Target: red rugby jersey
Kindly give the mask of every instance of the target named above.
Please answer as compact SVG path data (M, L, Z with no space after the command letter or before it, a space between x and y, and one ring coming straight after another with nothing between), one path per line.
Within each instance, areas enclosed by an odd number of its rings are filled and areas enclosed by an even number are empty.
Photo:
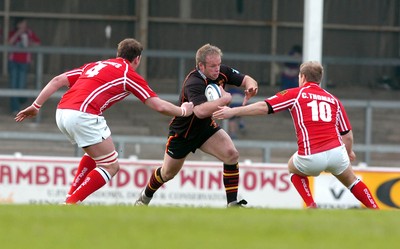
M115 58L86 64L79 68L68 71L66 74L70 83L70 88L63 96L58 105L58 109L70 109L93 114L100 115L107 109L117 102L125 98L132 93L142 102L151 97L156 97L157 95L149 86L147 82L130 66L129 61L119 58Z
M339 146L343 144L341 138L340 132L351 131L351 126L345 110L341 102L334 96L322 88L317 83L309 82L302 87L293 88L282 91L271 97L265 100L272 108L274 112L278 112L288 109L291 114L296 132L299 155L309 155L328 150Z

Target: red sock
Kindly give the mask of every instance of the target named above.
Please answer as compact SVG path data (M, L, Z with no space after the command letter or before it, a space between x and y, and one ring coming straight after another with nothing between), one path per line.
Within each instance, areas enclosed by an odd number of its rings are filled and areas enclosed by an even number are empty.
M96 164L94 160L88 155L84 154L80 162L76 173L73 181L68 192L68 196L72 195L73 192L80 186L82 182L91 171L95 168L96 168Z
M379 208L373 197L370 192L367 186L359 179L354 183L352 185L349 189L358 200L368 208L375 209L379 209Z
M106 184L111 178L110 174L105 170L103 168L97 167L97 168L91 171L87 176L82 183L76 190L66 201L67 204L76 204L81 202L87 197L94 192Z
M316 207L316 205L312 196L312 194L309 187L309 182L307 177L304 177L296 174L292 174L291 177L291 181L298 192L304 201L307 207Z

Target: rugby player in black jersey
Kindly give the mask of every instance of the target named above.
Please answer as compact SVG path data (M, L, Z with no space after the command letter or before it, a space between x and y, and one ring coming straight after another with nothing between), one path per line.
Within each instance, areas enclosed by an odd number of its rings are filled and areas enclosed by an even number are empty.
M238 200L239 170L238 160L239 154L231 138L212 118L212 114L221 106L228 105L232 98L230 94L222 89L227 84L244 88L244 96L243 105L245 105L249 99L257 94L258 88L257 82L251 77L241 73L237 70L226 65L221 64L222 58L222 52L218 47L208 44L206 44L199 48L196 54L196 68L187 75L183 83L180 95L180 102L192 102L194 105L193 114L187 117L174 117L170 124L169 130L169 134L164 157L163 165L155 170L150 178L146 187L141 193L134 205L149 205L154 193L166 182L172 179L181 169L187 157L190 152L194 153L197 149L214 156L218 159L223 162L223 181L225 188L228 207L241 206L248 203L244 200ZM221 98L209 102L204 94L206 86L211 83L214 83L220 86L222 94Z

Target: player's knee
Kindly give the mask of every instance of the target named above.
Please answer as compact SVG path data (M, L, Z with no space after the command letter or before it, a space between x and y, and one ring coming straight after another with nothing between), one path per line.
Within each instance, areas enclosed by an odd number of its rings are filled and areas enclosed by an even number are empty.
M100 156L92 159L96 160L95 161L97 166L100 167L107 169L107 170L113 177L119 170L118 154L114 149L114 151L106 155Z
M239 159L239 154L238 150L234 149L236 148L230 148L232 149L228 149L226 153L226 161L233 162L237 162Z

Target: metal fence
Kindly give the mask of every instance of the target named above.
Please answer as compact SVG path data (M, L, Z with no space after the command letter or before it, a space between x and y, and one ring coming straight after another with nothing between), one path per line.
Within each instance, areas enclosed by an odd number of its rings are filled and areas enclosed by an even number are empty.
M115 56L115 49L78 47L57 47L45 46L22 48L0 45L0 53L7 53L15 51L24 51L33 53L36 59L35 64L35 79L36 89L41 89L44 77L44 56L49 54L68 55L94 55L100 58L103 56ZM400 67L400 58L383 58L339 57L325 56L322 60L324 67L324 83L329 81L329 66L346 65L371 66L381 67L380 66ZM192 61L194 57L195 51L160 50L145 50L143 54L144 57L155 58L165 58L177 60L178 66L176 69L176 77L177 81L176 89L176 93L178 93L182 82L187 72L186 66L188 61ZM301 59L286 55L257 54L241 53L224 53L224 60L229 60L245 62L265 62L272 63L295 62L299 62ZM141 73L145 75L147 72ZM141 69L139 66L139 72Z
M5 46L0 46L0 52L5 52L25 50L36 54L36 67L35 74L36 90L22 90L2 89L0 92L0 97L10 97L15 96L36 97L39 91L42 87L43 77L43 58L45 54L74 54L81 55L83 54L100 56L105 55L115 55L114 49L94 48L42 47L37 47L24 49ZM371 160L371 153L400 153L400 145L372 144L373 125L373 109L400 109L400 101L394 101L354 100L343 100L345 107L356 107L363 108L365 112L365 140L363 144L356 144L354 148L357 151L365 153L364 160L368 165ZM263 162L269 162L271 157L271 150L276 148L295 149L296 143L273 141L249 141L241 140L235 142L238 148L258 148L263 150ZM358 58L341 58L325 57L324 60L325 71L329 72L329 65L341 64L380 65L400 65L400 59ZM185 67L185 61L193 58L193 53L185 51L161 51L147 50L144 55L149 57L174 58L179 61L179 66L176 71L178 82L182 82L186 72ZM225 53L224 58L245 61L258 61L277 62L294 61L294 59L288 56L268 55L240 54L233 54ZM52 140L63 141L65 137L54 134L47 134L39 133L35 134L6 132L0 132L0 138L4 139L27 140ZM119 136L113 136L114 140L119 147L121 152L121 156L124 156L124 146L129 143L165 144L164 138L157 137ZM177 94L160 94L161 98L171 101L178 99ZM62 93L57 93L51 97L59 98ZM133 97L128 97L128 100L137 100ZM261 98L254 98L253 101L261 100ZM177 83L176 89L180 88L179 83Z
M271 162L272 152L274 150L280 149L296 151L298 145L294 142L274 141L235 140L234 142L236 147L240 150L242 148L253 148L262 150L263 157L262 162ZM146 144L165 145L166 140L165 137L147 136L129 136L113 135L113 140L116 145L118 151L121 158L127 157L125 150L125 146L129 144ZM5 140L18 140L44 141L51 141L62 142L66 140L64 135L60 133L45 133L41 132L37 133L25 132L0 132L0 139ZM400 145L368 144L355 144L354 149L357 153L361 152L365 154L365 157L362 161L371 166L371 159L370 157L371 153L396 153L400 154ZM81 156L82 152L80 148L76 148L74 156Z

